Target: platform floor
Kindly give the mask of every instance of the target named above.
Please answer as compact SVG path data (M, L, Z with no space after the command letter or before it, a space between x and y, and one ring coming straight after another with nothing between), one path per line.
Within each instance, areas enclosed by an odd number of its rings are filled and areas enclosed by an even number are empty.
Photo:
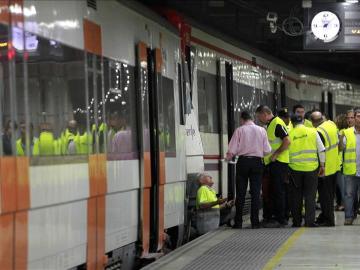
M185 245L146 267L145 269L187 270L238 269L256 270L261 269L284 269L288 270L313 269L360 269L360 220L356 219L353 226L343 226L344 218L344 212L336 212L336 227L304 228L259 229L255 230L249 229L236 230L229 228L221 228L217 231L211 232Z

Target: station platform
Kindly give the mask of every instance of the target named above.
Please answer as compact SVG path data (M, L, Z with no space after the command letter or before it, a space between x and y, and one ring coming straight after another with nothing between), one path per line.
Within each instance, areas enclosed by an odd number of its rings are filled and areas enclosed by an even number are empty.
M297 270L304 269L360 269L360 258L359 254L360 248L360 220L356 219L353 226L344 226L344 212L336 212L336 227L303 228L293 228L289 227L272 229L251 229L248 221L244 229L234 229L223 227L202 236L161 258L143 269L148 270L152 269L175 270L181 269L185 270L240 269L254 270L262 269L266 270L275 269Z

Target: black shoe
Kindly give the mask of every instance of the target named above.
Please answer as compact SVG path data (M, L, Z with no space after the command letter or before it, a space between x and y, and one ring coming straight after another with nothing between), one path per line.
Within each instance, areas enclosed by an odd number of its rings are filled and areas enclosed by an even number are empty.
M233 226L232 224L232 228L235 229L242 229L242 224L237 224L236 222Z
M305 227L314 228L318 227L320 226L316 223L309 223L311 224L306 224Z
M286 226L288 225L288 221L286 220L283 220L278 222L281 224L279 225Z
M324 223L326 221L324 219L320 214L316 219L315 223L320 224Z
M292 226L294 228L298 228L302 226L299 224L293 223Z
M260 224L252 224L251 227L253 229L260 229L261 228Z
M274 220L271 220L263 224L263 227L266 228L280 228L281 226L281 225L278 221Z
M317 222L315 223L319 226L317 227L333 227L336 225L334 223L326 222L319 223Z

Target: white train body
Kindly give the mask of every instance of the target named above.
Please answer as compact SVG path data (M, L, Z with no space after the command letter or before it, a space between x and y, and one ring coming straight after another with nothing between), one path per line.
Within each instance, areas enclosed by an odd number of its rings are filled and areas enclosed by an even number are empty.
M218 108L218 79L223 86L225 78L224 67L226 62L232 65L233 74L235 121L238 112L243 109L253 110L263 102L273 102L274 81L285 86L288 106L300 102L308 109L319 107L324 91L333 93L334 114L360 104L355 92L360 86L307 75L299 74L193 27L190 38L192 66L192 115L185 115L186 123L181 120L181 87L183 78L179 76L182 66L181 38L175 27L155 13L143 14L147 9L128 1L98 0L96 10L87 5L87 1L12 0L2 5L7 14L0 22L7 36L0 43L20 58L10 58L1 64L2 90L1 111L4 127L6 121L32 123L36 137L41 135L39 126L46 122L59 140L69 120L83 108L88 120L84 126L89 131L93 125L99 134L100 119L105 124L109 115L106 111L107 94L118 89L106 89L106 65L118 65L125 74L123 88L132 92L125 110L132 137L131 143L138 146L119 158L112 158L108 151L95 150L101 144L94 141L94 150L84 155L60 155L52 157L22 156L15 153L16 141L12 139L13 155L7 156L4 151L0 164L1 207L0 224L7 236L0 239L0 269L76 269L85 266L89 269L101 269L122 262L123 268L131 268L136 255L145 257L152 252L151 242L159 240L155 251L161 250L163 241L174 228L180 235L187 216L187 178L204 170L215 178L215 187L225 198L228 194L228 165L219 161L227 150L229 135L227 131L226 106ZM148 178L145 167L149 165L146 148L139 140L150 130L139 130L139 122L138 69L147 60L138 56L139 42L149 51L158 48L160 69L158 73L162 86L168 93L159 102L164 122L159 121L158 141L164 140L165 149L160 150L160 181ZM91 111L96 92L98 96L97 114ZM85 89L87 102L81 101L80 86ZM43 52L48 49L46 60L40 60ZM13 136L19 137L20 132L13 127ZM154 237L150 232L153 228L159 231ZM157 194L155 199L151 193L155 186ZM157 213L157 217L149 217L153 210ZM79 101L79 107L74 106L73 100ZM71 62L67 56L75 57ZM92 119L95 114L99 120Z

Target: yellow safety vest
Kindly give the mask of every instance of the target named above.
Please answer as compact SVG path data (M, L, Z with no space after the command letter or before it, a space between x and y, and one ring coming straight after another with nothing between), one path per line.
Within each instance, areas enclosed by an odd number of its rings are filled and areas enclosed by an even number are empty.
M61 144L62 154L67 155L68 153L68 147L71 140L74 141L76 146L76 137L80 135L78 133L74 134L67 129L62 133L61 138ZM78 151L78 149L75 150Z
M55 139L54 142L54 154L57 155L61 155L62 151L61 146L62 148L62 138L57 138L59 139Z
M331 175L336 173L338 168L338 142L339 144L338 133L337 128L334 122L333 122L329 120L324 122L318 127L317 126L317 131L322 134L322 135L325 140L325 146L326 150L325 151L326 155L325 168L325 176Z
M293 128L293 125L291 121L290 121L288 125L286 126L289 133Z
M304 122L304 126L310 128L314 128L312 122L307 119L305 119Z
M306 127L302 124L296 126L291 130L290 135L289 134L291 143L289 147L289 159L290 161L289 166L292 170L299 171L305 171L303 172L313 171L317 169L319 165L318 162L317 148L317 144L316 140L317 134L316 130L311 128Z
M74 140L76 145L76 153L79 154L88 154L92 153L92 135L85 132L84 134L80 135L79 134L75 136Z
M271 162L270 158L272 154L273 153L280 147L282 143L281 139L275 136L275 131L277 124L279 124L285 128L286 131L288 129L287 128L284 122L281 118L277 117L275 117L270 123L268 127L267 128L267 133L268 139L272 149L272 152L268 155L264 157L265 166ZM278 156L277 160L284 163L289 163L289 153L288 149L284 151Z
M41 156L54 155L55 153L54 140L55 142L54 137L52 133L47 131L44 131L40 133L39 140L39 153Z
M16 146L17 156L25 156L25 153L21 139L20 137L16 142ZM38 156L39 154L39 140L37 138L33 138L33 146L31 155L34 156Z
M216 196L216 191L206 185L202 185L198 190L197 193L196 202L196 206L199 210L200 204L205 203L211 203L217 201L218 199ZM218 205L216 205L211 208L217 208L221 207Z
M356 173L356 139L354 127L349 128L343 131L346 138L346 146L344 151L343 168L343 174L346 175L355 175Z

